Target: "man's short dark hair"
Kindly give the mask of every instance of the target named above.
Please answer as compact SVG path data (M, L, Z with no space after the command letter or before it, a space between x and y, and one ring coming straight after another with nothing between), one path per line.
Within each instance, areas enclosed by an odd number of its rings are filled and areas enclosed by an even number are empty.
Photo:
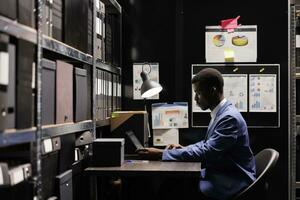
M224 82L222 75L218 70L211 68L206 68L202 70L195 75L192 80L192 84L196 84L198 88L199 85L201 88L208 89L215 87L219 92L223 94L223 90Z

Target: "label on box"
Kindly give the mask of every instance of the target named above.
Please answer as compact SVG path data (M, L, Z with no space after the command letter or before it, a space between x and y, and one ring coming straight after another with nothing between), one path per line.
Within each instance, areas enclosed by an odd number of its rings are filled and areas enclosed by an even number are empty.
M9 54L6 52L0 52L0 84L3 85L8 85L9 83Z

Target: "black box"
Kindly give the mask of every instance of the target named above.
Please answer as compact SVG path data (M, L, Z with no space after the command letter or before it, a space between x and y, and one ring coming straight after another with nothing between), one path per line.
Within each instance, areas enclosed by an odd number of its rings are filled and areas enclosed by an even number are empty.
M67 170L71 168L72 164L74 163L75 157L75 134L70 134L62 136L61 137L61 148L59 154L59 173L62 173Z
M35 47L32 43L22 40L18 40L17 45L17 60L16 93L16 128L28 128L32 127L33 123L33 117L32 119L34 109L33 100L33 96L32 81L34 81L32 75L34 64L35 51Z
M92 0L65 0L65 5L64 9L65 13L64 30L64 41L71 46L84 52L92 55L92 22L93 4ZM76 19L76 21L73 20Z
M93 145L93 159L92 157L93 162L93 166L121 166L124 161L124 145L125 141L124 138L101 138L94 140Z
M35 16L36 14L35 9L35 0L18 0L18 22L20 23L31 27L34 28L36 27L36 20Z
M42 165L41 169L42 179L42 194L44 199L46 199L54 195L55 195L55 178L58 173L59 152L57 151L47 154L42 156L41 161L41 165Z
M135 154L136 147L133 144L126 135L125 133L128 131L133 131L137 138L144 147L148 147L148 138L149 134L148 123L148 116L146 112L144 111L117 111L119 112L115 112L112 114L111 123L111 133L108 135L103 135L103 137L110 137L125 138L125 153L128 154Z
M73 191L72 174L72 170L69 170L57 176L56 177L56 193L58 197L58 199L63 200L72 200L73 198Z
M83 69L77 68L75 68L75 92L76 96L75 101L75 122L83 121L88 119L88 88L87 75L87 71Z
M53 124L55 123L55 90L56 70L56 63L53 61L47 59L43 59L42 62L42 113L42 125Z
M16 19L17 17L17 0L0 0L0 14L4 16L12 19Z

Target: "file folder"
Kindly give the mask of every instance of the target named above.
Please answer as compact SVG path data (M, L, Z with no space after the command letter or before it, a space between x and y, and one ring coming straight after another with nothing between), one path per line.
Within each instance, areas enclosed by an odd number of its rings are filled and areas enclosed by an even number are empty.
M57 67L56 72L56 123L58 124L62 123L73 122L73 65L67 63L59 60L56 63Z

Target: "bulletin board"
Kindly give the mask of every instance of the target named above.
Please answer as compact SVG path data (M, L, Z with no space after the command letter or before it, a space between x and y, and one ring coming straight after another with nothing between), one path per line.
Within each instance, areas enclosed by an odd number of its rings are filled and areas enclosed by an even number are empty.
M192 64L191 78L204 68L214 68L218 70L222 73L224 80L224 96L229 101L239 110L247 123L248 127L259 128L276 128L280 127L280 64ZM194 99L195 94L192 87L191 111L192 127L207 127L210 121L210 110L203 111L200 107L198 107Z

